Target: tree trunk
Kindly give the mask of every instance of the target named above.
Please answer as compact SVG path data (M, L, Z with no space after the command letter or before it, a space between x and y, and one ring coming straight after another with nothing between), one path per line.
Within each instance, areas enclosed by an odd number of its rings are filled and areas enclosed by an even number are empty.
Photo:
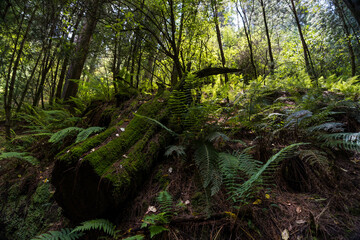
M256 79L258 77L257 73L257 69L255 63L253 49L252 41L251 37L250 24L247 19L246 13L244 9L242 7L242 14L240 11L238 7L238 4L236 4L236 7L237 11L241 18L244 26L244 30L246 37L249 49L250 57L251 64L254 71L254 75Z
M294 0L291 0L291 9L294 15L299 34L303 49L306 68L307 73L312 77L316 77L315 74L314 70L310 61L310 53L304 37L303 34L299 19L297 13L296 8L294 2Z
M16 112L19 112L23 103L27 92L28 92L29 86L33 79L34 78L37 67L42 55L42 51L41 51L37 59L34 67L29 78L28 78L24 89L21 95L21 98L18 106L16 110Z
M102 0L92 0L91 8L87 14L86 18L86 22L82 32L80 35L76 45L76 48L74 52L74 57L70 64L64 87L62 96L64 100L68 100L72 97L75 97L77 93L79 84L78 82L80 79L84 64L86 60L90 45L91 38L94 33L102 3Z
M60 100L62 95L62 90L66 73L67 69L70 59L70 53L68 52L64 53L66 54L61 68L61 74L60 72L59 83L58 81L55 97L56 101ZM75 37L82 15L83 14L79 14L75 23L71 38L69 43L70 43L71 46L74 42Z
M359 27L360 25L360 1L356 0L343 0L344 2L350 10L352 13L354 17L358 23Z
M349 53L350 60L352 72L352 76L355 76L356 74L356 61L354 52L351 41L351 36L350 31L347 24L344 16L344 12L342 7L340 3L336 0L334 2L334 3L339 16L342 22L344 32L346 36Z
M264 20L265 30L267 38L269 54L270 62L270 72L272 76L274 73L275 64L272 51L271 41L269 32L268 27L266 14L265 5L263 0L260 0L260 2L262 9L263 18Z
M6 84L4 98L5 121L5 136L7 140L11 139L11 114L12 102L16 77L17 72L20 61L25 43L34 17L35 16L36 8L35 8L32 13L30 18L26 29L18 52L17 57L14 63L12 74L11 78L9 83L9 79L6 80ZM12 55L15 55L16 48L14 48L14 54ZM18 37L18 39L20 35L20 31ZM20 28L18 29L21 29L21 25Z
M213 10L215 27L216 31L217 39L219 47L221 59L222 65L222 67L225 67L226 65L226 61L223 49L223 47L221 35L219 24L218 15L218 9L216 0L213 0L212 2L212 6ZM228 76L229 75L225 74L225 85L228 81Z

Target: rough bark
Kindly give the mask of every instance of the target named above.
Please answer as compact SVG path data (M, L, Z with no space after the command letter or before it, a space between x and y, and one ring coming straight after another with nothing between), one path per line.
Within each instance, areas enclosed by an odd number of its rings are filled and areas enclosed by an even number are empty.
M103 0L92 0L89 12L87 12L86 21L85 25L77 41L76 46L74 53L74 56L70 64L63 91L62 96L64 100L68 100L72 97L74 97L77 95L79 84L78 82L80 79L82 72L88 53L92 36L95 30L98 21L98 17L101 7Z

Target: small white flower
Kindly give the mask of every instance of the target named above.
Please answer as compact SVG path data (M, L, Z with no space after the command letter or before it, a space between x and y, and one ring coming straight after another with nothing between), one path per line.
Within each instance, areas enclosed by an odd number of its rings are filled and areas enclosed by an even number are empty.
M116 133L116 137L119 137L119 135L120 134Z
M189 205L190 203L189 199L188 201L187 199L185 202L185 205Z
M125 128L120 128L120 129L123 133L125 130Z
M90 150L92 151L90 152L94 152L95 150L95 148L94 148Z
M169 173L172 173L173 172L173 168L171 166L168 170Z
M119 165L119 168L122 169L123 167L123 165Z

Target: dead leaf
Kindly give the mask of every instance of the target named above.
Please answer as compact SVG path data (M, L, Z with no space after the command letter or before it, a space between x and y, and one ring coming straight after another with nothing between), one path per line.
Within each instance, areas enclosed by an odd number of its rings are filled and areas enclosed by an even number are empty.
M289 238L289 231L286 229L282 232L281 237L282 235L282 240L288 240Z
M296 211L298 214L302 212L301 207L299 205L296 209Z

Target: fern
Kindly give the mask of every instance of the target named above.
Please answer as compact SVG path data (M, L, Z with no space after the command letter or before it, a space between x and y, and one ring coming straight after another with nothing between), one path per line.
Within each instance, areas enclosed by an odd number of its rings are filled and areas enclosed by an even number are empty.
M203 186L206 190L206 188L210 187L212 196L216 194L219 190L222 184L222 179L220 170L218 162L218 152L214 148L209 142L203 142L198 145L194 154L196 164L198 168L203 181Z
M327 169L329 169L329 161L326 153L322 151L316 150L310 149L312 150L302 150L298 151L299 158L304 161L305 161L311 165L312 166L316 164L318 164L324 168Z
M299 125L303 120L312 116L312 112L307 110L299 110L301 111L297 111L289 115L286 119L286 123L284 127L295 126Z
M85 140L91 135L95 133L98 133L103 131L106 129L103 127L90 127L88 128L83 130L77 135L76 142L74 143L78 143Z
M319 125L308 128L309 133L310 132L319 131L323 131L335 133L342 132L344 131L344 128L345 124L336 122L327 122L329 123L324 123Z
M176 153L178 157L182 156L186 156L185 149L185 147L180 145L172 145L170 146L169 146L164 154L167 157L171 156L172 154Z
M0 160L10 158L15 158L26 161L31 164L34 165L40 164L39 163L38 159L32 156L26 154L29 154L25 152L19 153L21 152L5 152L0 154Z
M220 138L221 138L226 141L228 141L231 139L228 136L223 133L219 132L213 132L209 134L206 138L206 140L211 141L209 142L213 142Z
M128 237L124 239L121 240L143 240L144 238L144 236L142 235L136 235L134 236Z
M161 123L155 119L145 116L137 114L134 115L141 118L144 118L152 122L157 124L161 127L168 131L171 134L175 136L177 136L179 135Z
M48 233L44 233L36 237L31 239L32 240L74 240L78 239L85 234L81 233L82 232L72 232L71 229L66 228L59 231L49 231Z
M172 206L173 200L171 195L166 191L161 191L158 196L157 199L161 207L161 211L171 215L171 211L173 207Z
M257 172L251 175L251 176L246 182L242 183L234 183L228 188L229 192L230 198L231 199L235 202L243 201L250 197L250 196L252 192L251 190L258 186L261 182L262 178L261 178L264 172L269 170L269 167L274 164L278 163L282 160L289 157L290 153L292 153L294 148L304 144L302 143L296 143L298 144L293 144L288 146L284 148L274 155L260 168L259 168Z
M83 222L81 225L76 227L72 232L73 233L78 232L82 232L90 230L101 230L105 232L107 234L113 237L115 237L116 233L115 228L116 226L108 220L104 219L94 219L96 220L91 220Z
M83 131L83 128L75 127L69 127L64 129L63 129L53 134L49 140L50 143L58 143L68 136L74 135L74 133L77 133Z
M335 147L340 148L345 150L356 151L356 152L360 151L360 133L335 133L331 134L326 134L319 136L319 139L325 141L324 145L330 147Z

